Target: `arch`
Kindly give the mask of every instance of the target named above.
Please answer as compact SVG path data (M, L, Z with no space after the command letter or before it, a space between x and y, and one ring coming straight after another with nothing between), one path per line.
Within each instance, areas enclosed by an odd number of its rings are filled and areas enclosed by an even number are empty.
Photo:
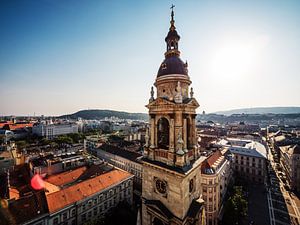
M160 148L168 150L169 148L169 141L170 127L168 119L164 118L166 117L161 117L157 122L157 144L158 148Z

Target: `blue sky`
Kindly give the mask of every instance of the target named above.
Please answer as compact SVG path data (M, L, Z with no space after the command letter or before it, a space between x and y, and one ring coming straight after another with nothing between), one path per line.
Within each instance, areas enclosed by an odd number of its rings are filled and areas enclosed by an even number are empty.
M57 115L74 112L83 109L111 109L135 112L146 112L145 106L150 96L150 88L154 82L158 68L164 57L165 47L164 39L169 28L170 12L170 5L175 3L175 24L181 37L179 45L182 60L189 62L189 72L196 97L200 104L199 113L203 110L207 112L237 108L263 106L300 106L299 76L300 66L300 1L166 1L116 1L14 0L1 0L0 5L0 79L1 83L0 96L0 115L34 115Z

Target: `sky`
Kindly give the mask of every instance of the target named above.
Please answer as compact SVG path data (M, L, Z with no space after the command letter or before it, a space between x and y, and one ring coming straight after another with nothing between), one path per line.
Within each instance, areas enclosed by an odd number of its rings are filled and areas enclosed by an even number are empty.
M239 108L281 106L300 106L300 1L252 0L253 1L219 0L172 1L166 0L137 1L127 0L112 1L89 0L82 1L66 0L0 0L0 115L59 115L71 113L84 109L108 109L132 112L147 112L146 105L150 96L150 89L155 80L158 69L163 60L166 47L164 40L170 25L170 5L175 4L175 25L180 36L179 48L182 60L189 63L189 73L196 98L200 105L198 112L212 112Z

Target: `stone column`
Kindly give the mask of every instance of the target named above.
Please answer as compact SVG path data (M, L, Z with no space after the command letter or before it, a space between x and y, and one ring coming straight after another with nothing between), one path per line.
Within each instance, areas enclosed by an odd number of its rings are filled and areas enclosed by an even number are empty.
M183 149L186 153L187 151L187 137L188 139L187 134L187 120L185 117L183 120L183 138L184 144Z
M169 150L170 152L174 152L174 130L175 132L174 125L174 120L172 117L170 120L169 135L169 147L170 145Z
M194 147L196 144L196 128L195 119L196 115L192 115L191 118L191 129L190 134L191 132L191 140L192 138L191 143Z
M150 138L151 136L150 141L150 148L155 148L155 118L151 116L151 122L150 127L151 131Z

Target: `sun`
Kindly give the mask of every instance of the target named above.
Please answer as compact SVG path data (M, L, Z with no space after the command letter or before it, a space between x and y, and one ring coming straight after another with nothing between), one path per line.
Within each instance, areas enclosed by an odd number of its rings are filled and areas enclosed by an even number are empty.
M212 56L211 65L212 72L217 76L221 76L227 79L235 80L242 77L246 76L251 73L251 71L255 70L259 63L259 59L261 51L267 42L268 40L264 37L258 37L251 39L236 39L231 37L230 39L226 39L217 46Z

